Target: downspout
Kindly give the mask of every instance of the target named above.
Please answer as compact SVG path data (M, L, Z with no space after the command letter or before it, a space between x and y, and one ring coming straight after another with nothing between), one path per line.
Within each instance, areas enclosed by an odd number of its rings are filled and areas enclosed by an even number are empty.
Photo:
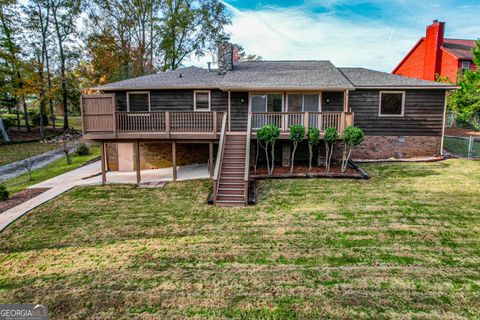
M444 108L442 126L442 133L440 149L440 154L443 158L443 156L444 139L445 133L446 117L447 103L448 93L446 89L445 91L445 95Z

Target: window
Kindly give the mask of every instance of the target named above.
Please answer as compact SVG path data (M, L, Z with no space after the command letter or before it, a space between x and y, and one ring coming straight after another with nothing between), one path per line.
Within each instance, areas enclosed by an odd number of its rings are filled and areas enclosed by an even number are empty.
M320 99L318 94L288 94L287 100L288 108L288 112L305 112L312 111L310 112L319 111L319 103Z
M136 112L146 112L150 111L150 93L148 92L127 92L127 111Z
M194 110L197 111L210 111L210 91L194 91Z
M251 94L251 112L282 112L283 108L283 94Z
M403 116L404 114L405 96L405 92L381 91L380 94L380 101L379 116Z
M470 61L462 61L461 69L464 70L469 70L470 68Z

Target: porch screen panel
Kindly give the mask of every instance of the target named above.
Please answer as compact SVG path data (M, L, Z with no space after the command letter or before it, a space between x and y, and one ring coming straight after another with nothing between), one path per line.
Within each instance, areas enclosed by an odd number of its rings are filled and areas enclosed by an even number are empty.
M288 94L288 111L291 112L301 112L302 110L302 95L300 94Z
M282 109L283 98L281 94L269 94L267 100L267 112L282 112L283 107Z
M309 112L315 112L319 111L319 95L317 94L305 94L304 97L304 110L302 111Z
M266 111L267 97L266 95L253 95L251 101L252 105L251 106L252 112L264 112Z

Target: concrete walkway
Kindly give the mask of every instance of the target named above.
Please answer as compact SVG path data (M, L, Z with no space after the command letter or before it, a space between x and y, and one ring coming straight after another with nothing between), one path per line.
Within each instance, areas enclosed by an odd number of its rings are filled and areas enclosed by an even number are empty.
M39 183L28 188L51 188L51 189L23 203L0 214L0 232L14 221L33 209L39 206L76 186L87 185L101 185L101 177L99 174L101 170L100 161L93 163L50 179ZM204 164L202 165L193 165L178 167L177 180L205 179L209 177L208 165ZM142 170L141 173L142 182L163 181L172 181L172 167L168 168L149 170ZM107 172L107 184L136 184L136 172Z

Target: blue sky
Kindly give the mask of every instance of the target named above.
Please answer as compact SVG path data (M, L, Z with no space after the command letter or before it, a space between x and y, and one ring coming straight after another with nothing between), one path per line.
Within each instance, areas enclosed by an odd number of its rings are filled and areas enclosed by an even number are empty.
M248 53L261 55L265 60L322 59L332 60L337 66L360 66L390 72L425 32L425 27L435 19L446 22L446 37L474 39L480 38L480 0L457 1L439 0L435 1L413 0L389 0L383 1L363 0L310 0L278 1L224 0L225 4L232 15L233 24L227 28L233 42L241 44ZM203 64L203 60L194 64Z

